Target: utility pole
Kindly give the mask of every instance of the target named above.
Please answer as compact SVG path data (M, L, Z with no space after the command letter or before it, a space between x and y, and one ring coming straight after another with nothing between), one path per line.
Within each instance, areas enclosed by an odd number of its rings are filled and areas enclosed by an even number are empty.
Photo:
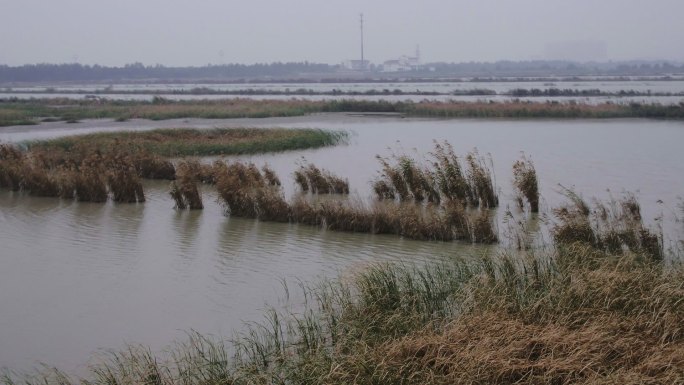
M361 65L363 69L365 69L364 56L364 48L363 29L363 13L361 13L360 16L360 22L361 42Z

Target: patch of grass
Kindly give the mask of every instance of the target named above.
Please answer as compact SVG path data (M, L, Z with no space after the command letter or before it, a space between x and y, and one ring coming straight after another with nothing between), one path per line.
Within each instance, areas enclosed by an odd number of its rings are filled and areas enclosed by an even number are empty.
M249 128L230 128L201 130L193 129L160 129L148 131L125 131L98 133L65 137L41 141L34 141L25 143L30 150L39 149L61 149L67 151L84 148L103 151L114 145L135 151L144 151L152 155L165 156L204 156L272 152L312 148L334 145L344 141L347 133L312 129L271 129Z

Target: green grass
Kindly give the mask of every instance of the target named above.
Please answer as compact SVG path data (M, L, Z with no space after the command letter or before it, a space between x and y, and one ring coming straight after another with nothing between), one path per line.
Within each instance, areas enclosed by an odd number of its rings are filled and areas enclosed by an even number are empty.
M189 129L160 129L149 131L124 131L88 134L40 141L35 141L23 143L30 150L44 150L57 149L67 151L77 148L104 149L116 145L138 150L143 150L159 156L198 156L227 155L272 152L313 148L334 145L346 140L346 133L339 131L329 131L314 129L280 129L236 128L222 129L218 128L205 130Z

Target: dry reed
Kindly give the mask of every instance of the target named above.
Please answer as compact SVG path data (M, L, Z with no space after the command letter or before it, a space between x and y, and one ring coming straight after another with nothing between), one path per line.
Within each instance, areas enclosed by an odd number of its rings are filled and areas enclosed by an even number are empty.
M626 194L620 199L612 199L607 203L596 201L593 210L573 191L566 189L562 192L569 198L570 202L554 210L554 214L558 220L552 230L555 241L560 244L566 244L576 242L583 242L611 253L637 252L654 260L662 260L664 253L662 236L653 230L646 227L643 223L639 205L634 195Z
M523 154L522 158L513 164L513 184L519 195L518 200L520 208L523 209L523 203L522 196L526 199L530 207L530 211L534 213L539 212L539 193L538 182L535 168L531 160Z
M456 200L475 207L494 208L498 206L498 198L492 173L488 163L492 164L491 157L485 159L474 150L465 156L467 168L463 167L460 160L454 153L452 146L447 141L442 144L436 142L429 167L420 166L419 162L407 155L397 155L387 158L376 156L382 167L380 175L373 183L373 190L379 199L397 199L403 201L438 203L444 200Z
M299 185L303 192L310 192L314 194L349 194L349 185L348 181L337 176L326 170L320 169L313 164L307 163L304 160L304 164L300 165L299 169L294 171L293 175L296 184Z
M181 210L187 208L194 210L199 210L203 209L202 197L198 187L198 183L201 176L196 172L199 167L199 162L183 161L176 166L176 181L171 182L171 189L170 194L176 203L176 208Z

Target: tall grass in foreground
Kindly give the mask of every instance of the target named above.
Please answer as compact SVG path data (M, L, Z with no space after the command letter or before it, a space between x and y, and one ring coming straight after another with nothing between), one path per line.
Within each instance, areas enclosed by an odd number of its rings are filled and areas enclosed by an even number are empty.
M298 311L268 311L263 322L249 327L226 343L194 333L162 355L154 355L147 348L134 346L112 354L93 364L84 379L72 379L55 369L32 378L5 375L4 383L170 384L443 384L478 383L487 384L654 383L671 384L684 382L684 270L679 264L669 268L635 254L614 255L582 243L561 244L551 253L508 254L427 265L422 267L383 264L373 266L346 278L303 287L305 302L294 304Z

